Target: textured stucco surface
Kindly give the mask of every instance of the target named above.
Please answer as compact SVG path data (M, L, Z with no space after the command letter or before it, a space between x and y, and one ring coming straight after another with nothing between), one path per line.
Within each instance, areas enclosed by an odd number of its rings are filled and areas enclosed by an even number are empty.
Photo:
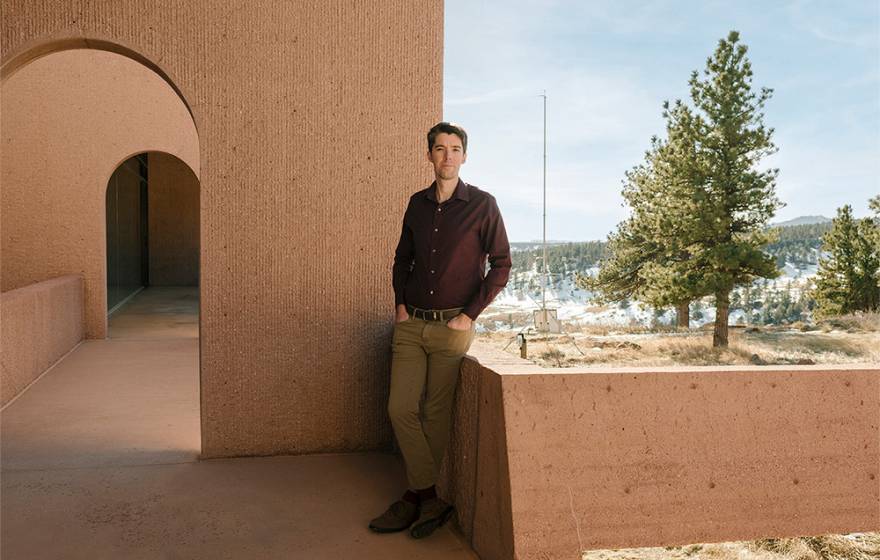
M438 484L440 494L456 506L455 522L483 560L513 558L513 532L510 493L510 481L507 457L501 377L489 368L484 367L474 359L465 359L463 363L455 401L453 431Z
M499 521L499 500L505 496L504 482L460 478L453 493L472 492L458 506L460 526L482 558L510 558L503 541L485 540L480 532L500 523L512 523L514 552L518 558L569 558L584 549L654 546L786 536L880 530L880 368L865 365L743 368L662 368L648 372L631 369L571 371L545 370L498 356L489 349L476 347L462 371L464 388L482 382L480 401L455 422L456 442L479 440L480 444L451 446L451 462L487 468L503 460L498 454L507 450L507 469L495 471L509 483L510 517ZM483 433L486 415L502 419L503 445L484 445L495 436ZM487 377L499 385L503 407L486 395Z
M81 274L85 281L86 338L105 338L107 320L105 195L111 174L124 160L141 151L156 150L174 153L194 169L199 170L198 141L194 124L183 102L166 82L145 66L119 54L90 49L77 49L48 54L31 62L2 80L2 153L0 157L0 211L2 215L2 291L6 291L65 274ZM15 9L4 4L3 30L15 22Z
M185 163L173 156L159 152L148 154L148 179L149 263L149 281L151 286L198 286L199 244L199 184L197 178Z
M196 288L165 288L149 287L110 318L110 339L84 342L0 413L0 503L0 556L5 560L263 560L430 560L477 559L448 524L425 540L412 539L407 533L388 535L370 533L365 524L404 491L406 479L401 459L386 453L331 454L199 460L198 330L180 326L197 320Z
M8 71L51 42L89 44L138 53L171 79L192 111L200 144L200 349L203 457L386 448L392 436L385 412L393 299L390 283L391 260L408 196L428 183L431 171L424 159L426 130L441 118L443 7L440 2L237 2L213 1L173 5L156 1L70 3L58 1L5 0L0 37L4 67L4 87L41 58L12 73ZM4 219L4 232L16 230Z
M0 406L5 405L84 338L83 309L83 278L73 275L61 277L3 293L0 297L0 363Z

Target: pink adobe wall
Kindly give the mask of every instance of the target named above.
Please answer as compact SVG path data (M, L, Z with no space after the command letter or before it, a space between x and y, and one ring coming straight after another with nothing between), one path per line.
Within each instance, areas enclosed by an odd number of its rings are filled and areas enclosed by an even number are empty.
M199 180L184 162L168 154L156 152L148 154L149 254L149 277L151 286L199 286Z
M5 406L35 379L81 341L84 337L83 306L84 287L82 277L69 275L30 285L26 287L2 293L0 297L0 344L0 406Z
M442 116L443 2L399 0L345 3L316 0L256 0L246 4L212 0L171 5L157 0L66 2L59 0L4 0L0 32L3 84L27 69L32 57L60 47L79 46L125 52L167 78L192 112L199 133L200 227L200 350L203 457L389 449L391 433L386 411L392 309L391 262L408 196L430 182L431 171L424 158L426 130Z
M106 280L105 195L109 176L122 161L138 152L156 150L176 155L197 173L199 169L198 139L193 121L181 98L156 73L129 58L105 51L80 49L47 54L20 68L2 82L3 148L0 163L0 210L2 214L2 291L11 290L63 274L82 274L85 284L86 338L106 337Z
M546 370L496 355L491 349L475 348L479 363L471 358L464 363L453 442L446 468L445 493L456 500L460 526L482 558L572 558L585 549L662 546L775 537L880 530L880 369L876 365L828 366L723 367L585 370Z
M452 433L438 483L438 492L456 507L456 524L482 560L525 558L515 555L511 494L511 481L508 455L501 376L488 367L481 366L472 356L484 357L485 351L478 342L471 347L471 354L463 362L455 399ZM493 355L496 360L503 359L503 354ZM498 368L505 362L496 362L492 367Z

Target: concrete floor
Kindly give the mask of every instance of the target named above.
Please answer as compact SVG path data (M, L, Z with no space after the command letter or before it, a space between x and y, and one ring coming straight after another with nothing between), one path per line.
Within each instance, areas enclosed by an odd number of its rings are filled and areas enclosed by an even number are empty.
M4 559L197 559L202 558L411 559L475 559L468 546L447 526L426 540L416 541L406 534L376 535L367 530L366 523L402 492L405 478L399 458L383 454L350 454L228 459L199 461L198 294L194 288L150 288L140 293L110 319L110 339L84 342L0 414L0 464L2 468L0 519L0 555Z

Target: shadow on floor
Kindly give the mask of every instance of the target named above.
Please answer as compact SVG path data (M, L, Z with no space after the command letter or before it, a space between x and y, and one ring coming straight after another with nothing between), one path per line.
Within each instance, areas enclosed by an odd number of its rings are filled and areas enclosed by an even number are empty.
M198 294L196 288L150 288L140 293L110 319L110 339L84 342L0 414L2 481L0 555L5 559L195 558L420 559L477 558L448 526L421 542L405 534L377 535L366 530L366 523L402 492L405 477L398 457L384 454L353 454L198 460L200 445L198 333Z

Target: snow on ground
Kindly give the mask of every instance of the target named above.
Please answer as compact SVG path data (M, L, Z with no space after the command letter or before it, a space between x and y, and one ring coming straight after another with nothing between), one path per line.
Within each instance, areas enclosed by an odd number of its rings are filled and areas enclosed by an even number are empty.
M667 310L657 316L653 308L636 301L607 305L599 305L592 301L592 293L577 287L572 274L550 283L545 294L546 308L557 310L557 318L569 324L588 325L636 325L669 324L674 321L674 310ZM481 316L482 325L478 325L478 330L483 332L485 323L491 322L494 330L519 330L535 310L542 308L541 276L536 270L516 274ZM784 290L790 288L793 296L797 296L807 283L816 273L816 265L800 267L787 262L782 269L780 277L765 282L770 290ZM715 321L715 309L707 305L702 308L702 317L697 319L692 316L691 326L698 326ZM739 309L729 313L729 325L747 321L745 313ZM586 272L592 275L598 271L595 267Z

